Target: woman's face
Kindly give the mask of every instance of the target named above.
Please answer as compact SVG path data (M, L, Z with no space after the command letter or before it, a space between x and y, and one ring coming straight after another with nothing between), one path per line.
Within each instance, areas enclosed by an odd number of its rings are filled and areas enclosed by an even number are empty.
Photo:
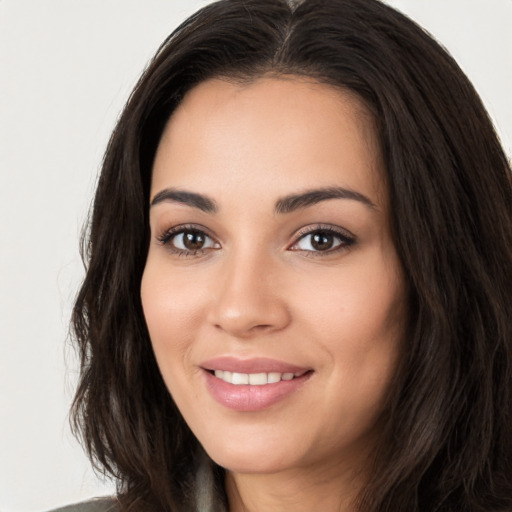
M171 118L159 144L153 171L150 214L151 241L141 289L144 312L158 365L169 390L183 416L211 458L233 472L266 473L311 468L336 468L344 462L358 463L374 445L387 391L397 363L406 317L404 280L389 229L389 206L372 119L358 98L328 86L292 77L262 79L244 85L218 80L206 81L190 91Z

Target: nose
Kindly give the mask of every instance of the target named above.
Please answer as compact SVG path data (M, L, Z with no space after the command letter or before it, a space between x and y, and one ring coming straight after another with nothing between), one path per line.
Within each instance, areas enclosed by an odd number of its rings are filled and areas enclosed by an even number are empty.
M234 337L241 338L250 338L257 335L279 331L285 328L290 322L291 318L286 299L286 290L278 284L280 280L278 271L272 263L256 256L244 257L234 256L223 262L223 267L217 276L218 290L214 297L209 317L210 322L217 328Z

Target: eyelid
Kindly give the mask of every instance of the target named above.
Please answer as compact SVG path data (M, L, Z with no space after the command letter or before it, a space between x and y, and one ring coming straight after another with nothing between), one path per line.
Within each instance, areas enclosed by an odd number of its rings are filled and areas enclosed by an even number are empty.
M167 228L163 228L156 233L155 237L158 241L162 242L169 239L173 236L179 233L186 231L195 231L203 233L214 240L216 238L211 234L209 229L204 226L199 224L194 224L186 223L184 224L180 224Z
M197 224L180 224L163 230L157 235L155 237L159 244L163 246L172 253L181 256L194 256L206 253L206 252L220 248L220 244L215 236L210 233L209 229L204 226ZM194 250L187 250L176 247L171 243L172 239L183 232L198 232L204 235L213 241L214 247L201 248Z
M294 241L288 249L289 250L306 253L309 256L321 256L335 253L341 250L347 249L356 242L356 237L352 233L345 229L338 226L327 224L317 224L315 225L310 225L300 229L294 236ZM307 236L311 235L320 232L325 232L333 235L341 240L341 243L333 248L323 251L305 250L307 249L294 248L297 244Z

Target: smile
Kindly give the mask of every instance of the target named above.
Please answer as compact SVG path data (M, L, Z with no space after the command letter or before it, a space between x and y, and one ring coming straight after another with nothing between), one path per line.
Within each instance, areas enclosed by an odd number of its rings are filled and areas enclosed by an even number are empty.
M295 373L264 372L262 373L241 373L224 370L215 370L214 373L215 377L222 380L227 383L235 385L254 385L258 386L277 383L281 381L289 381L297 377L303 376L306 371Z
M206 388L214 400L225 408L241 412L255 412L267 409L275 404L287 401L307 382L314 373L313 369L266 358L240 359L228 356L212 359L201 364L205 381Z

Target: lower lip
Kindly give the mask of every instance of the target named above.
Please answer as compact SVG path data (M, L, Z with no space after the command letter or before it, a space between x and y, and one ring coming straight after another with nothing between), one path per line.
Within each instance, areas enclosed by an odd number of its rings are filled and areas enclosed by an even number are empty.
M308 372L301 376L288 381L282 381L275 383L263 385L236 385L228 383L216 377L208 371L204 371L208 390L216 401L227 408L238 411L252 412L266 409L289 396L301 387L310 377L313 372Z

